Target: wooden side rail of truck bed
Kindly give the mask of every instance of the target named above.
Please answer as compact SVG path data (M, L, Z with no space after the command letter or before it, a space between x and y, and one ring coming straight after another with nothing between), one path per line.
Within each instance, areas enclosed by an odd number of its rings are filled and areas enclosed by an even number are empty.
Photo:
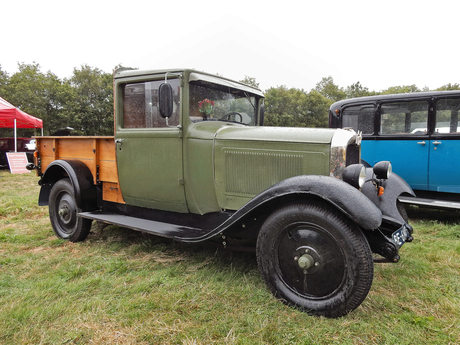
M90 170L94 180L94 184L102 185L104 200L113 202L124 203L119 186L116 156L115 140L113 136L68 136L64 137L54 136L49 136L45 137L35 137L36 141L36 148L41 163L40 167L41 172L44 173L49 164L56 160L78 160L84 163Z

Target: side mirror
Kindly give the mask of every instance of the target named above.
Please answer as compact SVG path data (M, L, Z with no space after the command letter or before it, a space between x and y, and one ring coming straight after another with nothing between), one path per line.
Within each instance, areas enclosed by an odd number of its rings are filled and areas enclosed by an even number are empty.
M162 83L159 87L159 109L160 115L164 118L168 118L172 116L173 112L173 91L171 85L166 83Z
M265 106L263 100L260 100L261 103L260 108L260 121L259 125L262 126L264 125Z

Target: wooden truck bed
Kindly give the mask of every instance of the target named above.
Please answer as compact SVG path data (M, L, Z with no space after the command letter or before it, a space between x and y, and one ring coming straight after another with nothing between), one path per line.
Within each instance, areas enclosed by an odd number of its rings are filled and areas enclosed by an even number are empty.
M54 136L48 136L46 137L35 137L36 141L36 149L41 160L41 172L44 172L48 166L52 161L60 159L65 160L78 160L83 162L90 170L94 179L94 184L102 184L103 192L103 199L107 201L119 202L124 203L121 193L118 181L118 173L117 169L115 141L113 136L68 136L64 137Z

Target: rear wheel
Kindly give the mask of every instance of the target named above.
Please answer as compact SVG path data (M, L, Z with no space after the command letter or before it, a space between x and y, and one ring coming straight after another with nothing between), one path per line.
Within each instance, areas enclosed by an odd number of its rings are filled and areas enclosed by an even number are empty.
M51 190L49 200L49 214L51 223L54 231L59 238L67 239L73 242L84 240L89 233L92 221L88 219L82 218L77 216L77 213L81 211L76 202L74 193L74 189L69 179L62 179L55 183Z
M340 317L357 308L366 297L371 287L373 278L373 259L369 244L359 228L325 204L301 203L286 206L274 212L265 222L260 231L257 243L257 254L258 266L265 281L274 295L288 304L296 306L314 315L332 317Z

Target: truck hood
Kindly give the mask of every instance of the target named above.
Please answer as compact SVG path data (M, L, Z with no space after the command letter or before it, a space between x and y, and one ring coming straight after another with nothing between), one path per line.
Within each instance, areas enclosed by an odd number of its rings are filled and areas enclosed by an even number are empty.
M226 126L219 129L215 134L215 140L227 140L250 141L278 142L303 143L307 142L311 144L329 144L337 130L333 129L303 128L277 127L254 127L232 126Z
M330 176L330 156L331 142L337 130L301 128L271 127L249 127L227 125L220 128L215 132L213 144L214 171L216 194L220 208L234 210L239 209L252 198L276 183L291 177L305 175L321 175Z

